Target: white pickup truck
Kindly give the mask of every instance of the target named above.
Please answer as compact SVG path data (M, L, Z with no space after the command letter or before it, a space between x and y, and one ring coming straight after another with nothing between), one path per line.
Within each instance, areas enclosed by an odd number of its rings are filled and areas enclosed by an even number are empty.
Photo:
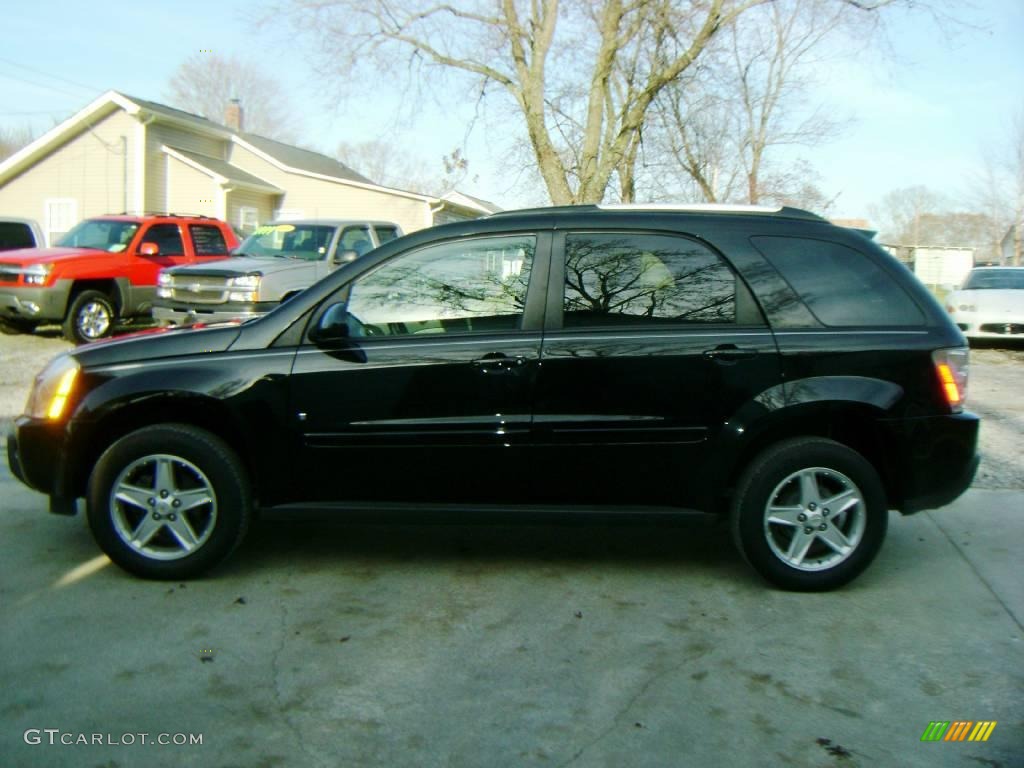
M39 226L35 221L30 219L0 216L0 251L29 248L46 248L46 242L43 234Z
M393 222L314 219L275 222L259 227L236 248L229 259L161 270L152 314L157 323L164 326L249 318L264 314L324 277L336 268L403 234L399 226Z

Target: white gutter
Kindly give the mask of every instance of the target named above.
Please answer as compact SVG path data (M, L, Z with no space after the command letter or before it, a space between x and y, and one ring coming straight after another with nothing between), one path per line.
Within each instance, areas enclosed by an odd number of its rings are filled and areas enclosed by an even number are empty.
M445 203L441 202L437 207L432 206L428 206L428 209L425 226L428 228L434 226L434 216L445 208Z
M134 198L136 215L142 215L145 211L145 175L146 153L146 126L155 120L156 116L151 113L147 118L143 119L137 117L138 121L136 125L135 137L136 145L135 149Z

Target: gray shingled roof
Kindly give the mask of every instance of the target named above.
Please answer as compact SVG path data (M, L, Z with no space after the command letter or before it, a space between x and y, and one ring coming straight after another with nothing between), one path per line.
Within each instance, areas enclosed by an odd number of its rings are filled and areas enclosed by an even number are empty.
M453 189L452 192L460 195L478 204L482 208L492 213L502 212L504 209L492 202L467 194L456 189Z
M340 162L323 154L286 144L261 136L243 132L238 134L240 138L287 166L305 171L366 184L376 184L371 180L366 178Z
M169 148L207 169L234 182L274 189L281 193L285 191L264 180L222 160L176 147L170 146Z
M376 185L376 183L336 160L320 153L280 142L256 134L234 131L226 126L197 115L165 105L120 93L123 97L150 112L190 123L199 130L233 133L243 140L284 165L295 169L355 182Z
M229 128L223 125L186 111L165 105L138 98L120 92L121 96L148 111L193 124L197 129L210 131L225 132L232 132Z

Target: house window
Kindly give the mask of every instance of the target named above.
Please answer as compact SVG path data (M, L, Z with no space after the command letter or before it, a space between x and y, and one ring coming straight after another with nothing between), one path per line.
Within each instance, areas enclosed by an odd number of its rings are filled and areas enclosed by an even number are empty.
M259 226L259 216L257 207L247 206L241 206L238 210L238 227L241 232L247 235L252 233Z
M78 221L78 211L77 200L70 198L52 198L44 201L44 224L48 243L53 244L66 234Z

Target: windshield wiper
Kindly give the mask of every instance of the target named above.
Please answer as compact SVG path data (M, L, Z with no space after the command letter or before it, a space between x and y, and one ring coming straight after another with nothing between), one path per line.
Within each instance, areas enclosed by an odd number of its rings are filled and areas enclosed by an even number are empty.
M278 253L274 254L274 258L280 258L299 259L299 257L293 254L284 253Z

